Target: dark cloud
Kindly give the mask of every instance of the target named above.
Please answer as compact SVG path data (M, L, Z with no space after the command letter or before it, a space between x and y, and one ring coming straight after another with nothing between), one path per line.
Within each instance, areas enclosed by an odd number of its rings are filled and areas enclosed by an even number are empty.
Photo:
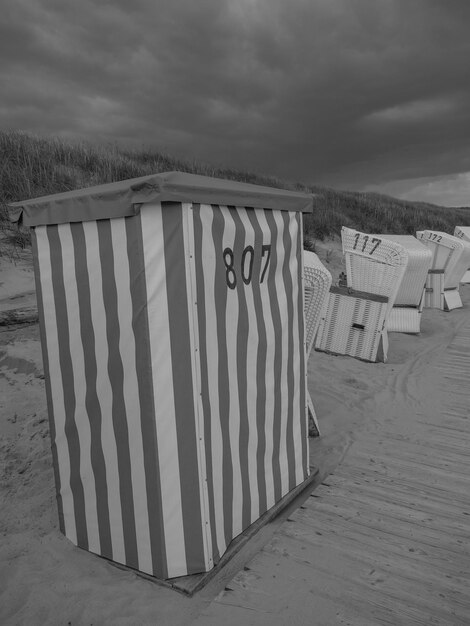
M470 89L468 85L470 3L465 0L278 0L147 0L121 1L8 0L0 25L1 83L0 126L100 140L145 144L214 163L347 188L412 189L400 180L435 177L437 182L470 170Z

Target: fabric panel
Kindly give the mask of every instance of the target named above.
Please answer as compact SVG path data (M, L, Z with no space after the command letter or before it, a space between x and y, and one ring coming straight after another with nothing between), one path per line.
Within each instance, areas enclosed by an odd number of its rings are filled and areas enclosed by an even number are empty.
M152 380L151 357L147 303L147 294L143 248L141 215L135 217L126 218L127 242L127 253L129 260L130 282L130 289L133 309L132 324L135 339L136 353L135 357L141 413L141 427L146 486L152 562L152 573L160 578L168 578L166 549L163 520L161 487L159 477L159 464L155 417L155 409Z
M161 206L166 275L166 285L171 357L171 364L173 375L176 430L180 471L181 504L185 543L187 574L199 572L205 565L203 546L202 516L197 451L198 446L195 423L196 419L193 392L194 381L191 365L192 358L188 312L188 298L183 231L182 205L175 206L166 203Z
M49 365L49 356L47 346L46 324L43 295L42 295L41 272L39 257L39 251L37 241L36 229L32 229L31 235L35 282L39 321L39 326L41 342L46 394L48 411L52 458L58 510L59 524L60 529L65 535L65 527L61 491L61 478L59 470L59 459L57 451L56 438L56 427L51 385L51 375ZM42 233L42 238L44 238L44 228L38 228Z
M88 528L86 519L85 494L80 463L82 457L75 413L76 407L76 400L72 358L70 350L70 326L68 317L67 296L66 298L62 245L57 226L47 227L47 235L49 243L52 292L52 300L51 305L55 307L56 337L50 339L57 342L59 366L61 377L61 388L59 392L63 399L64 409L64 432L65 442L68 448L70 479L70 488L73 501L73 508L75 520L76 540L78 546L89 549ZM95 542L93 547L97 547Z
M204 306L198 306L200 337L210 338L201 354L202 392L205 410L210 409L210 433L206 432L206 450L212 483L209 490L213 495L211 523L216 523L215 534L219 551L291 489L307 476L305 452L307 447L305 387L305 362L302 303L300 223L295 213L260 211L233 207L200 205L194 212L196 240L195 249L199 300L204 298ZM222 481L216 480L222 473Z

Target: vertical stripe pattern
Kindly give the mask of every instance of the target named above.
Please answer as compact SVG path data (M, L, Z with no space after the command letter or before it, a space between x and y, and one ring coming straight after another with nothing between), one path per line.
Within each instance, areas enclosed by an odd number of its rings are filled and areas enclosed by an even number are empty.
M147 302L140 221L138 217L35 228L35 240L42 326L51 422L51 433L62 528L67 537L79 546L145 572L163 577L167 577L165 545L161 530L163 526L153 397L147 313Z
M233 539L291 489L302 482L308 474L303 301L301 270L301 217L296 213L253 210L248 208L201 205L194 208L195 256L197 283L199 337L205 348L201 352L201 390L205 416L205 446L207 458L211 519L214 545L220 554Z
M170 347L171 355L170 359L174 384L175 419L179 466L181 498L181 511L184 537L185 557L188 573L197 572L204 560L203 545L203 525L199 484L198 460L197 455L198 443L196 437L196 419L193 393L192 348L190 341L190 332L188 314L188 295L186 278L185 249L183 238L182 205L167 203L162 208L162 225L165 261Z
M129 261L130 277L130 288L133 309L132 322L135 340L136 367L141 414L141 425L144 466L151 548L152 564L152 572L164 578L168 576L166 561L166 551L163 526L161 485L158 479L159 473L159 464L155 417L152 371L151 366L151 351L149 339L149 330L147 300L147 294L141 218L140 214L133 218L126 218L127 240L127 253Z
M95 497L91 502L85 500L85 488L83 484L82 477L88 478L87 469L81 466L82 455L78 427L76 409L76 397L73 372L70 331L75 332L77 327L71 326L68 317L71 306L67 305L66 278L69 278L71 264L66 252L63 253L61 237L57 226L47 227L48 242L50 250L50 258L52 293L55 311L57 340L54 336L58 348L56 370L60 370L62 383L60 392L63 398L64 408L63 414L64 428L63 434L67 445L70 459L69 472L69 482L70 494L73 500L73 507L77 544L89 550L95 545L90 546L88 536L88 527L85 506L91 514L93 523L94 514L90 509L94 505ZM59 229L65 233L71 228ZM81 431L86 434L86 425ZM68 268L63 269L66 263Z
M59 526L62 532L65 533L65 528L61 489L61 478L59 470L59 458L57 450L56 437L56 420L54 414L54 405L52 392L51 373L49 365L49 359L46 329L46 321L44 313L44 305L42 285L42 274L39 259L36 230L40 233L41 238L43 241L45 227L38 227L31 230L31 235L34 269L37 304L40 323L39 324L44 372L45 376L45 384L49 421L49 426L51 442L51 448L58 510ZM50 270L46 280L50 279ZM53 323L50 327L55 328ZM47 285L45 288L47 293Z
M198 451L199 446L196 434L196 410L193 391L194 375L192 365L194 347L190 328L186 264L185 259L186 251L184 243L182 209L181 204L168 203L143 206L141 216L148 310L149 339L153 393L155 400L155 417L162 509L163 532L165 544L167 577L179 576L205 570L207 566L204 545L204 518L201 503Z
M232 540L308 475L303 317L301 216L297 213L256 210L249 208L167 203L142 206L139 215L125 218L36 227L33 240L60 528L76 545L159 578L169 578L208 570L218 561Z
M210 488L208 490L213 559L216 564L228 545L226 537L230 540L230 534L227 530L224 513L226 509L223 501L227 491L231 492L231 481L226 483L228 488L224 491L224 468L231 465L231 461L225 457L230 454L228 445L224 447L220 418L219 385L219 377L225 374L222 358L219 366L219 353L217 347L217 333L213 329L219 329L222 309L225 317L225 304L215 297L214 290L216 283L216 266L212 243L213 233L217 232L212 211L208 212L204 229L200 216L200 205L194 205L194 232L195 264L198 311L198 331L199 335L201 379L200 383L202 408L204 417L204 427L205 449L207 457L206 465L207 479ZM231 494L226 500L231 503ZM216 525L216 510L218 523Z

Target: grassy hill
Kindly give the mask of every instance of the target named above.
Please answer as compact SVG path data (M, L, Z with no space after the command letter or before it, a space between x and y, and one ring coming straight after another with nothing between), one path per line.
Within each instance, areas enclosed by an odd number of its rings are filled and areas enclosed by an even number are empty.
M305 218L305 230L306 242L338 235L343 225L369 232L412 234L424 228L453 232L455 225L470 225L470 208L446 208L424 203L403 201L381 194L340 191L236 170L215 168L207 164L182 160L148 149L132 150L116 146L97 146L85 143L75 143L56 138L46 139L20 132L0 132L0 226L5 238L25 246L29 240L29 235L9 228L5 205L9 202L160 172L178 170L282 188L311 192L315 193L314 212Z

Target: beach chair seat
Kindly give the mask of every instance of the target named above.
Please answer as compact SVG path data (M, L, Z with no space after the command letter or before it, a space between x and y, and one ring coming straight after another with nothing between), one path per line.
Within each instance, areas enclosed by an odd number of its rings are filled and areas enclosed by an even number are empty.
M320 321L325 308L332 279L331 274L323 264L315 253L308 251L304 251L304 302L306 354L307 362L311 351ZM307 389L307 396L309 424L309 436L318 436L320 433L318 422L311 397Z
M347 287L331 287L329 296L326 315L320 323L315 345L317 350L346 355L371 362L386 361L388 348L387 318L393 306L408 260L408 254L400 244L378 236L365 234L343 226L342 231L342 242L346 268Z
M428 247L412 235L391 235L377 234L374 238L385 238L400 244L406 249L408 256L408 261L400 287L397 293L393 307L390 311L387 320L387 332L419 333L422 313L425 301L425 290L428 274L432 261L432 254Z
M430 271L434 274L429 277L427 284L427 289L432 289L433 298L431 306L436 306L438 298L437 289L442 289L439 299L443 310L449 311L463 306L459 292L460 282L470 265L470 242L465 241L461 238L439 231L424 230L417 232L417 236L431 251L433 255ZM436 283L441 280L440 286ZM442 278L438 279L441 272ZM430 297L425 303L430 301Z
M470 242L470 226L456 226L454 232L454 236L455 236L465 241ZM470 264L460 281L461 283L468 284L470 283Z
M388 297L359 291L346 287L331 286L325 316L321 321L316 340L315 349L333 354L350 356L363 360L373 362L386 360L388 341L385 325L388 306Z

